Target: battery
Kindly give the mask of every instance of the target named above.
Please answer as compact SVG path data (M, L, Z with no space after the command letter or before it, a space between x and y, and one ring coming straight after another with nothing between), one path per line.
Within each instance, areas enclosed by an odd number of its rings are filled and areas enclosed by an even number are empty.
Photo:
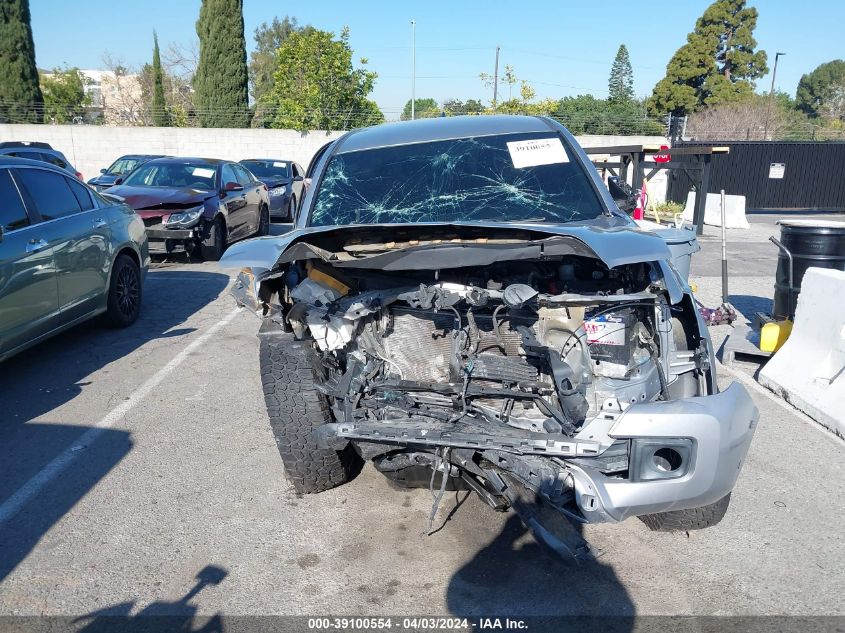
M586 338L592 360L620 365L627 367L630 363L633 350L633 336L636 317L631 309L623 309L615 312L604 313L593 316L587 313L584 323Z

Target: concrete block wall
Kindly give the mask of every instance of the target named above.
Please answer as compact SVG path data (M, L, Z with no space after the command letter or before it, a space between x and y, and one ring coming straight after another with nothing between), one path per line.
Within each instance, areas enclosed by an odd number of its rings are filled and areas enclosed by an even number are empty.
M239 160L246 158L276 158L297 161L305 167L319 147L343 134L339 132L256 129L175 128L103 126L81 125L32 125L0 124L0 141L36 141L50 143L55 149L62 151L86 180L96 176L101 168L107 167L119 156L132 153L203 157ZM667 138L656 136L632 136L586 135L577 138L582 147L667 143ZM649 182L648 189L652 202L665 200L666 172L660 172Z
M87 180L98 174L100 169L108 166L121 155L134 153L216 158L235 160L256 157L278 158L295 161L306 167L314 153L324 144L340 136L343 132L310 131L305 133L289 130L132 127L69 125L21 125L1 124L0 129L0 141L33 141L46 142L63 153Z

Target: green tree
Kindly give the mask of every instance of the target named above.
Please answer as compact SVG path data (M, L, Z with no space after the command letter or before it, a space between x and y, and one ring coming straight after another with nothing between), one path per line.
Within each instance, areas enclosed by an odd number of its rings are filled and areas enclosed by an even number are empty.
M622 43L619 47L612 66L608 83L609 101L616 103L624 103L633 100L634 95L633 86L633 72L627 47Z
M822 64L809 73L802 75L797 88L796 97L797 108L812 117L823 117L833 119L841 119L845 113L843 109L843 100L845 100L845 60L834 60Z
M484 113L485 109L481 101L474 99L469 99L465 102L458 99L447 99L443 104L443 110L448 116L467 115L475 115Z
M44 121L60 124L76 122L85 116L85 106L90 105L91 101L90 96L85 93L86 80L78 68L67 68L63 70L56 68L50 73L40 75L41 90L44 100Z
M161 64L159 46L157 36L154 30L154 43L152 67L153 79L153 91L151 108L153 124L159 127L167 127L171 125L170 115L165 98L164 73Z
M385 118L376 104L366 97L372 92L377 74L362 68L353 68L348 28L344 28L338 39L333 33L314 29L308 32L293 32L278 50L273 90L264 102L273 113L272 128L308 130L341 130L381 123ZM367 60L362 58L359 65L366 66Z
M255 30L253 35L256 46L255 50L250 54L249 68L250 90L253 99L257 102L272 91L274 84L274 75L276 68L276 55L279 48L293 32L308 32L314 29L309 25L300 27L296 18L285 16L281 21L275 16L271 23L263 22Z
M665 125L649 117L643 104L635 100L619 103L608 100L598 99L591 95L580 95L575 97L567 97L560 100L551 115L563 124L574 134L616 134L621 135L630 134L653 135L665 133Z
M28 0L1 0L0 5L0 122L27 123L42 123L42 109L44 101L39 82L39 77L35 60L35 53Z
M655 87L648 105L650 111L655 114L673 113L679 115L690 113L705 105L712 106L739 101L752 93L755 80L767 72L765 51L755 51L756 41L752 35L759 14L754 7L746 7L746 0L715 0L696 22L694 31L687 36L687 42L673 56L669 62L666 75Z
M195 92L195 104L199 121L202 127L247 127L250 119L248 99L248 76L243 14L243 0L202 0L199 18L196 25L200 46L199 62L193 81Z
M440 116L441 110L436 100L432 98L417 98L414 102L414 114L415 118L430 118ZM403 121L411 119L411 100L409 99L406 103L400 117Z

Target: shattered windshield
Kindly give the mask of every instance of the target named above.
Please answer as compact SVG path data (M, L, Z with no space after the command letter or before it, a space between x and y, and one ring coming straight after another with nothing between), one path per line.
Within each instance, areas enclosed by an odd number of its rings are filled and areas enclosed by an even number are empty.
M319 188L310 224L314 226L357 224L483 221L505 222L522 221L557 223L591 219L603 214L601 203L584 170L571 151L554 132L476 137L397 146L337 154L331 159Z

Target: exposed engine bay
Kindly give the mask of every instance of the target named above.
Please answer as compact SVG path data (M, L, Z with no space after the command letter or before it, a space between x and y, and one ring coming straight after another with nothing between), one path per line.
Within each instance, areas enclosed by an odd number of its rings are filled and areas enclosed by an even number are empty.
M321 256L295 260L262 279L260 308L266 319L315 347L319 390L330 404L333 421L317 429L320 445L339 450L351 442L357 452L397 484L434 487L437 473L440 488L472 488L494 508L518 507L525 492L540 496L562 516L582 522L590 494L578 494L575 478L567 475L566 465L583 466L611 479L628 480L682 476L692 460L691 442L680 438L664 455L650 458L651 475L640 465L631 440L612 437L609 432L624 413L634 405L671 401L714 393L708 343L700 334L689 295L672 306L658 262L639 262L608 268L599 258L581 254L548 254L538 258L502 259L477 266L439 267L435 248L427 266L365 268L361 260L419 248L420 241L398 243L354 238L328 251L309 246ZM463 243L461 235L436 240L442 244ZM332 265L342 254L349 265ZM243 288L255 279L242 279Z
M685 335L679 348L672 329L685 330L662 296L652 290L647 263L607 271L595 260L574 257L551 262L505 262L482 268L394 274L377 271L356 271L352 274L309 262L290 269L284 279L292 307L285 318L298 338L311 337L318 346L326 373L325 394L334 398L336 419L347 424L385 422L414 416L435 423L455 424L467 417L503 430L507 427L533 432L573 437L588 427L588 421L612 399L621 410L630 404L698 394L703 378Z

